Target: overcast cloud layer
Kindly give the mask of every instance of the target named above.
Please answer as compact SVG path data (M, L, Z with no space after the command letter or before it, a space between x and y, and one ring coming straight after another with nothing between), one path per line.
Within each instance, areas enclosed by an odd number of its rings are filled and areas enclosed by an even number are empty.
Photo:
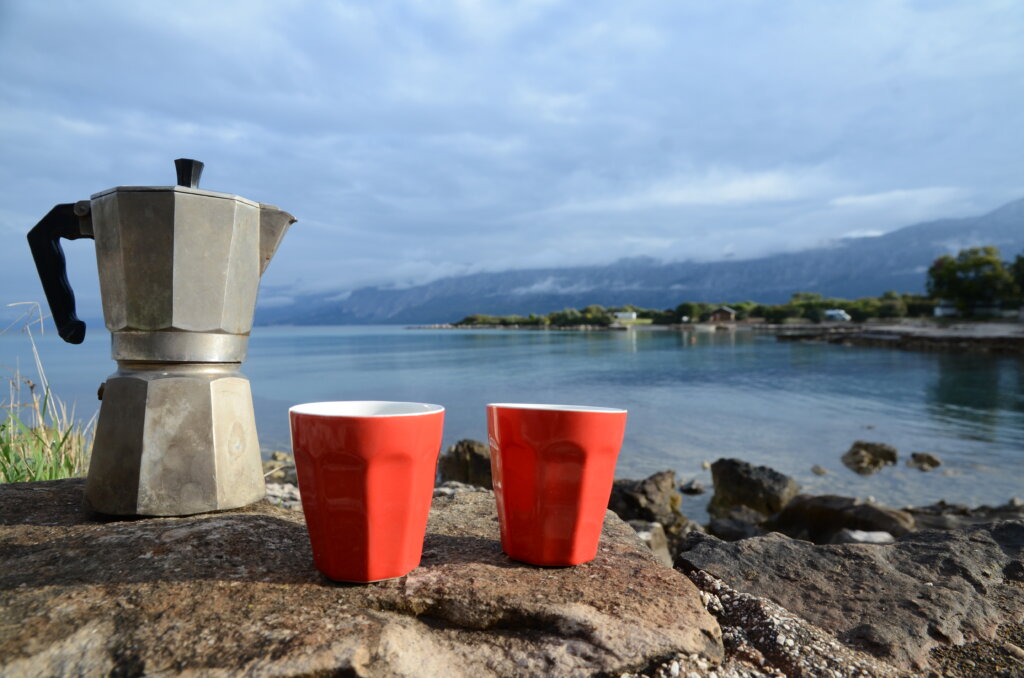
M847 235L869 235L930 218L978 214L1024 195L1024 2L847 2L517 2L78 2L2 0L0 4L0 303L42 298L23 234L56 203L78 200L113 186L173 184L173 158L185 156L206 161L202 187L279 205L299 218L264 278L264 297L282 300L291 290L345 290L369 284L404 285L476 270L598 263L645 254L667 260L741 258L814 246ZM66 245L83 316L99 316L92 244L81 241Z

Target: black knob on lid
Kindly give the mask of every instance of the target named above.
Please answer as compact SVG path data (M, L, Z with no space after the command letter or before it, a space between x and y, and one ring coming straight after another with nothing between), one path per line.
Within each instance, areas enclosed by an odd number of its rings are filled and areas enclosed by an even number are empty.
M177 176L177 185L193 188L198 188L200 177L204 167L204 163L200 161L191 159L181 158L174 160L175 164Z

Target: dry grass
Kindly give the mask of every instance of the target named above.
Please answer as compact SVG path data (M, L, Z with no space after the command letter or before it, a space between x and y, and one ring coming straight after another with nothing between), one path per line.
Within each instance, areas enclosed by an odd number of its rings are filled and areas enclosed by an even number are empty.
M51 392L32 332L33 325L41 328L43 319L37 303L34 309L21 318L22 329L31 345L36 375L35 381L24 376L18 368L8 369L8 397L0 403L0 482L18 482L48 480L81 476L87 472L95 418L83 423L76 419L73 407L69 407Z

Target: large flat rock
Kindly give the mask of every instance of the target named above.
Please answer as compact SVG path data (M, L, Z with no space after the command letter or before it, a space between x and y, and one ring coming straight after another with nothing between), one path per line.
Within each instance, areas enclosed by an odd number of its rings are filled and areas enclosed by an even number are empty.
M597 559L572 568L538 568L512 561L501 553L493 495L484 491L434 499L422 565L407 577L369 585L338 584L325 579L314 569L302 515L263 504L235 511L189 517L100 522L82 512L82 480L0 485L0 675L232 675L271 676L316 675L387 676L586 676L641 668L673 654L698 654L717 664L723 652L719 625L703 607L697 590L684 575L658 564L625 523L608 513Z
M744 593L765 597L814 625L837 636L844 643L907 670L922 670L928 665L930 650L993 639L999 625L1024 622L1024 521L1006 521L948 531L927 530L911 533L888 545L817 545L775 533L728 544L703 534L691 534L678 553L676 564L684 570L704 570Z

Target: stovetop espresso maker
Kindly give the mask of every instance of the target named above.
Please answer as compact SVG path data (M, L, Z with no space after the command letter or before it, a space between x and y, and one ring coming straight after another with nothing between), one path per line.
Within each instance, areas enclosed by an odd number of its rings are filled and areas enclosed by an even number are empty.
M273 206L197 188L204 163L193 160L176 159L178 185L169 187L117 187L92 195L90 200L57 205L28 233L28 240L59 335L70 344L82 343L86 325L77 318L60 239L94 238L104 316L112 341L112 356L119 368L101 387L101 404L85 492L86 506L104 514L166 516L191 514L239 507L258 501L266 494L249 382L238 370L245 359L260 278L295 217Z

